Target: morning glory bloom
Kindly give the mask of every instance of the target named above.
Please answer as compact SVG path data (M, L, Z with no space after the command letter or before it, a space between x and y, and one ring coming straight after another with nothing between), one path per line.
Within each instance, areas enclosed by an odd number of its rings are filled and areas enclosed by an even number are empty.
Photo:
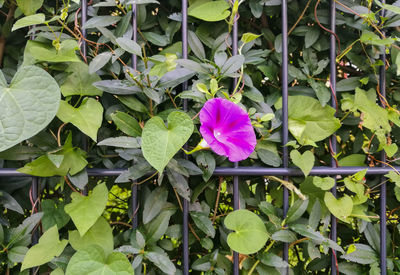
M248 114L240 107L234 103L228 100L220 98L214 98L206 102L200 112L200 123L201 121L200 132L208 145L216 154L228 157L230 161L235 162L247 159L254 150L257 142L255 133Z

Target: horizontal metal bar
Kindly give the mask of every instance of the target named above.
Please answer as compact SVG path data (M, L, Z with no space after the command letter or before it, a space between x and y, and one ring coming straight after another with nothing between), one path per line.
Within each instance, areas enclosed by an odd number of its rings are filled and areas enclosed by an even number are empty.
M240 167L236 168L224 167L217 167L212 175L217 176L261 176L265 175L276 176L302 176L303 174L298 168L276 168L254 167ZM331 167L319 166L320 167L315 167L311 170L310 175L350 175L365 169L368 168L367 175L383 175L394 169L400 170L400 166L386 167L369 167L359 166L339 167L335 168ZM110 176L119 176L122 172L127 170L120 169L92 168L88 168L87 172L89 176L99 176L103 177ZM0 177L14 176L17 177L30 177L32 176L18 172L15 168L2 168L0 171Z

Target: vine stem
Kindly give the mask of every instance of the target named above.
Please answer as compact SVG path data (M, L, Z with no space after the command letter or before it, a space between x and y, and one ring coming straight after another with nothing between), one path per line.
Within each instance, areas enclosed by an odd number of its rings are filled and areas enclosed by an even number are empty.
M257 260L252 267L249 272L248 275L252 275L252 274L257 266L260 262L260 260ZM272 247L275 242L275 240L273 240L264 251L263 253L264 253L268 252L271 247Z

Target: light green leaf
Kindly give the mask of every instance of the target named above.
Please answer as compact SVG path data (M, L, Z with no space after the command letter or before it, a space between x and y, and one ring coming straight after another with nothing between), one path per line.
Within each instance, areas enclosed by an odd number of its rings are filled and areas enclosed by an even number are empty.
M353 203L352 198L345 194L344 197L338 199L334 197L332 193L328 192L326 192L324 197L324 201L327 207L332 214L339 219L347 223L349 223L349 218L347 218L351 215L353 207Z
M49 274L52 275L64 275L64 273L63 269L59 268L58 268L54 270Z
M35 41L28 41L25 49L24 56L24 65L26 62L30 63L26 60L33 57L36 61L57 62L81 62L81 61L76 54L76 51L79 50L79 46L75 40L65 40L61 42L60 47L58 51L51 45Z
M335 185L335 181L333 178L329 177L323 177L325 178L317 177L317 176L313 178L313 184L319 188L323 190L330 190Z
M236 231L229 234L227 240L229 246L233 250L242 254L251 254L255 253L261 249L265 244L269 237L267 232L263 221L254 213L250 211L242 209L232 212L225 218L224 223L227 228Z
M98 245L104 250L105 255L109 255L112 251L114 247L114 244L112 230L108 222L101 216L94 225L82 236L81 236L77 230L69 231L69 241L71 245L74 249L78 251L84 249L85 249L94 244Z
M117 16L106 15L104 16L96 16L90 19L84 24L82 28L86 29L91 28L104 27L115 24L116 23L120 20L121 20L121 17Z
M48 125L53 119L57 112L60 100L60 91L57 82L43 69L33 66L27 66L20 68L14 76L10 84L8 85L1 70L0 73L0 151L3 151L35 135Z
M244 43L248 43L256 39L262 35L258 35L251 33L244 33L242 36L241 41Z
M123 253L117 252L113 252L107 257L104 252L102 248L97 245L93 245L81 250L80 250L73 255L68 264L66 271L66 275L82 275L82 270L87 274L96 274L119 275L133 275L134 273L133 269L130 263Z
M389 145L387 144L383 144L382 146L386 153L388 157L390 157L394 156L394 155L398 150L398 146L394 143L393 143Z
M389 173L384 176L388 178L392 181L390 182L392 182L396 184L396 187L397 185L400 189L400 175L394 171L390 171Z
M189 7L188 14L189 15L196 18L203 20L203 21L214 22L223 20L228 17L231 13L228 9L230 8L229 4L226 2L222 0L217 0L219 1L212 1L200 4L200 5L193 6Z
M363 113L362 120L362 126L365 127L378 134L385 135L383 134L388 133L392 130L388 120L388 114L386 110L376 104L375 100L371 100L368 96L367 92L361 89L356 88L356 92L355 96L354 103L358 110L359 110Z
M72 142L72 134L70 133L67 138L64 145L62 150L61 150L54 154L64 156L61 166L57 168L54 164L48 157L48 155L44 155L40 157L32 162L27 164L23 167L18 170L19 172L36 176L43 177L48 177L57 175L64 176L68 174L74 175L81 171L87 164L86 157L86 152L79 148L73 147Z
M132 40L124 37L119 37L121 38L117 38L116 41L121 48L126 51L130 53L138 56L142 56L141 48L139 44Z
M17 0L17 4L18 6L22 11L25 15L33 15L42 5L44 1L45 0Z
M297 150L293 150L290 152L290 156L294 164L302 170L303 174L307 177L311 170L314 165L315 159L314 154L310 151L306 151L302 154Z
M45 22L45 15L42 13L37 13L39 14L30 15L22 18L16 21L13 26L11 31L14 31L19 29L25 27L38 24L41 24Z
M72 202L65 206L65 210L71 217L81 236L83 236L96 222L103 212L105 208L108 198L108 191L105 182L101 184L96 186L91 194L87 196L83 196L80 194L75 192L71 194Z
M70 74L65 81L61 86L61 91L64 97L73 95L101 96L103 92L92 85L93 83L102 80L99 76L95 74L89 74L89 69L87 64L83 62L77 63L70 63L68 67L65 71Z
M53 226L53 227L46 231L39 239L39 243L30 248L27 253L22 264L21 271L32 267L39 266L46 263L50 261L55 257L57 257L61 254L68 243L68 240L59 240L59 236L57 226Z
M325 139L335 132L341 125L338 119L334 117L335 111L332 107L328 106L322 107L319 101L313 98L304 96L289 96L289 129L291 133L298 141L301 145L315 145L315 142Z
M92 98L85 98L79 107L75 108L64 101L60 101L60 107L56 116L61 120L66 123L71 123L74 125L84 133L90 137L95 141L97 141L97 132L101 125L103 117L103 108L101 103Z
M156 116L152 118L146 123L142 133L142 149L145 159L157 170L162 173L165 167L171 159L187 141L193 132L194 126L190 117L186 114L181 112L176 111L169 114L167 121L168 126L166 127L164 122L161 118Z

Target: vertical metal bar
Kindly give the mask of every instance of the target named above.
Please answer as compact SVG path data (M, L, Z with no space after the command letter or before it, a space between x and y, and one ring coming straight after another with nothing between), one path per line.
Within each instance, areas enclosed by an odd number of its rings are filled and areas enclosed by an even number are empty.
M232 29L232 54L237 56L238 52L238 17L236 13ZM234 210L236 210L240 208L239 197L239 177L234 175L233 180L233 202ZM239 255L237 252L233 252L233 275L239 275ZM234 168L238 168L239 166L238 162L234 162ZM233 85L235 88L238 80L236 77L234 80L234 85ZM237 4L238 0L234 0L234 4Z
M182 237L183 253L183 257L182 261L183 265L183 275L189 275L189 239L188 228L189 220L188 222L189 214L189 202L185 199L183 199L183 233ZM182 0L182 58L187 60L188 54L188 25L187 18L188 14L187 7L188 5L187 0ZM183 101L183 108L186 112L188 108L188 103L185 98ZM188 86L188 82L184 82L182 86L183 91L187 90ZM187 155L185 153L184 158L187 159ZM184 148L187 149L187 144L185 144Z
M282 64L282 120L283 124L282 129L283 159L283 167L287 169L289 160L288 149L285 145L288 143L288 138L289 134L288 129L288 34L287 0L282 0ZM285 218L289 207L289 192L285 187L283 190L283 212ZM289 255L288 251L289 251L288 243L284 243L283 259L288 262ZM286 273L287 275L289 272L289 268L287 268ZM284 177L285 180L288 180L288 177Z
M81 0L81 26L82 26L86 23L87 19L87 0ZM87 33L86 29L82 28L81 31L83 38L82 36L81 50L84 57L85 59L87 55L87 45L86 41Z
M132 201L132 208L133 212L132 221L132 229L136 229L138 225L138 216L137 212L138 206L138 186L136 181L132 183L131 191ZM133 32L132 37L133 41L137 42L137 6L136 4L132 4L132 24ZM133 54L132 55L132 65L134 70L138 69L137 68L137 56Z
M332 34L330 36L330 85L332 93L331 100L331 105L335 110L337 107L336 100L336 37ZM335 0L330 0L330 26L331 32L335 34L336 26L336 11ZM330 237L333 241L337 242L337 220L335 216L331 215L331 232ZM337 275L337 266L336 268L337 257L334 251L332 249L331 260L331 275ZM337 143L335 134L331 136L330 141L332 154L336 154L337 150ZM336 176L334 177L335 185L331 190L332 194L336 197L337 193L336 188ZM332 155L331 162L331 167L336 168L337 164L335 159Z
M386 245L386 193L387 195L385 179L383 176L382 179L383 183L380 188L380 261L381 275L387 275L387 264L386 260L387 256ZM383 47L383 51L380 57L384 64L379 68L379 91L381 97L386 98L386 68L385 70L386 62L386 56L385 47ZM383 149L381 152L381 158L382 166L385 166L386 160L386 155ZM385 109L385 104L384 100L380 97L381 106ZM385 11L383 8L380 13L380 16L383 17L385 16ZM382 29L381 31L384 36L385 34L385 30ZM382 0L383 5L386 0Z
M87 53L87 44L86 40L87 36L87 32L85 28L81 28L82 37L81 50L83 58L84 58L86 62ZM81 0L81 26L82 26L86 23L87 19L87 0ZM88 141L86 136L84 135L82 138L82 149L85 151L89 150L88 149ZM82 191L83 195L88 195L88 190L86 185Z

